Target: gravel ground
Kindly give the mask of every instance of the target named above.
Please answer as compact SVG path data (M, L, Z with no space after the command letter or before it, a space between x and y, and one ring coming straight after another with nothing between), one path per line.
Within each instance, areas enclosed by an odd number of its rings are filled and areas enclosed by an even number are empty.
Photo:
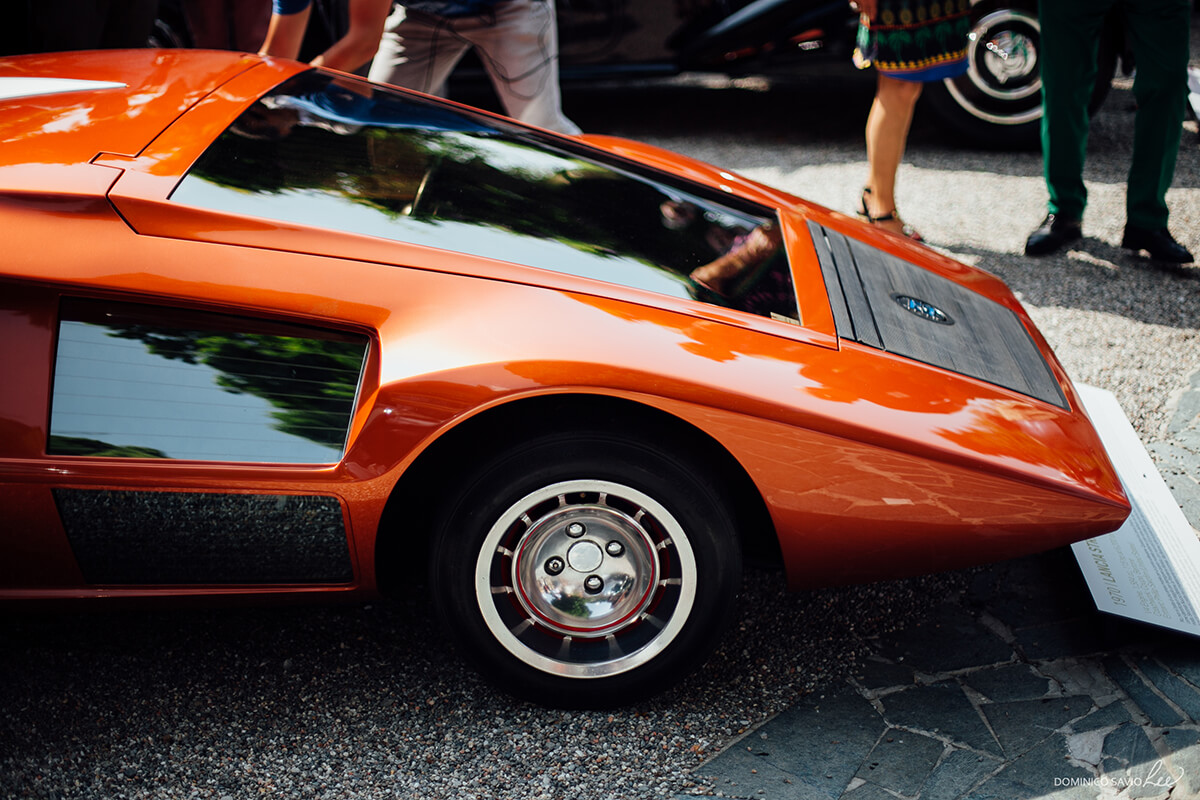
M680 688L652 702L614 712L560 712L518 703L485 686L453 655L420 599L362 607L19 614L0 618L0 798L243 798L259 795L322 798L646 798L705 792L688 771L788 705L850 673L867 640L903 625L964 588L969 572L846 589L789 594L777 573L750 570L745 581L740 619L715 657ZM917 121L900 178L899 200L906 217L936 246L1000 275L1017 291L1075 379L1115 391L1146 442L1162 438L1176 396L1200 365L1200 267L1166 270L1146 266L1120 251L1124 172L1129 158L1132 99L1127 89L1117 89L1095 121L1087 175L1092 196L1082 245L1068 256L1035 261L1019 255L1026 235L1043 216L1045 199L1037 152L974 152L949 141L925 114ZM753 82L719 92L695 82L665 90L573 94L567 110L588 130L633 136L711 161L842 211L851 211L865 172L860 130L870 99L869 84L828 82L764 92ZM1200 254L1200 155L1194 123L1189 123L1170 200L1174 233Z
M420 600L366 607L64 614L4 619L0 624L0 796L41 798L244 798L261 795L315 798L644 798L697 790L686 773L752 726L848 672L865 638L890 630L898 619L916 619L963 576L881 584L856 590L787 594L774 572L751 572L746 581L743 618L715 657L682 687L649 703L613 712L564 712L518 703L484 685L452 654Z

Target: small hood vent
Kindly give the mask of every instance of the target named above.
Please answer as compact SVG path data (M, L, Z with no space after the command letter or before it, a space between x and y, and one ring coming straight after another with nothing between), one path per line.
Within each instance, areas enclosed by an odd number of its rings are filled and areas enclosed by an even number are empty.
M832 307L838 336L987 382L1066 408L1067 403L1056 378L1019 317L1011 310L956 283L888 253L809 221L808 225L815 246Z

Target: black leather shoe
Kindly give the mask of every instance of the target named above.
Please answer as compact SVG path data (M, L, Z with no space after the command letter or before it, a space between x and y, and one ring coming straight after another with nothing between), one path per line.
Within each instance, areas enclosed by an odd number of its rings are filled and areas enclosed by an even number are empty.
M1047 255L1058 251L1068 244L1081 238L1082 235L1080 221L1049 213L1037 229L1030 234L1025 245L1025 254L1031 256L1038 256Z
M1148 252L1152 260L1180 264L1190 263L1194 261L1192 254L1184 247L1176 242L1166 227L1158 229L1148 229L1126 224L1121 246L1131 250Z

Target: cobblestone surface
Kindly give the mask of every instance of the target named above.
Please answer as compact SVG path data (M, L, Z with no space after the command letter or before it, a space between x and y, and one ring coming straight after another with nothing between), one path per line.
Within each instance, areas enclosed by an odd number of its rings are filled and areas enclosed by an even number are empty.
M980 569L962 595L901 632L871 640L871 652L847 682L801 700L696 770L702 793L741 798L864 800L901 797L934 800L1149 798L1200 798L1200 653L1193 640L1096 613L1068 550Z

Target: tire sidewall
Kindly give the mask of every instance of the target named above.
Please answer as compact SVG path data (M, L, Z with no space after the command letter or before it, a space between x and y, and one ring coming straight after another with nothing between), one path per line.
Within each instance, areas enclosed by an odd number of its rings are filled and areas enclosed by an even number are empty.
M740 552L723 492L694 465L645 444L597 433L546 436L521 445L477 469L440 516L441 523L435 536L431 566L431 589L440 620L468 660L503 689L538 703L563 707L600 707L634 702L678 682L707 656L732 616L740 572ZM665 649L649 661L625 672L598 678L568 678L547 673L518 660L490 632L475 599L474 576L480 549L495 521L521 499L546 486L577 479L608 481L638 490L662 504L684 529L695 558L697 591L687 622Z
M1041 114L1030 120L1018 123L1002 123L990 121L979 116L960 102L949 89L949 84L959 79L948 79L930 84L924 93L928 106L950 130L965 142L973 145L1002 149L1035 149L1041 145ZM1096 114L1107 96L1116 72L1118 55L1123 37L1118 19L1110 19L1098 45L1095 82L1089 103L1089 113ZM985 0L972 7L972 19L977 21L991 12L1008 8L1025 12L1037 21L1037 3L1032 0ZM1040 107L1040 69L1039 65L1038 95Z

